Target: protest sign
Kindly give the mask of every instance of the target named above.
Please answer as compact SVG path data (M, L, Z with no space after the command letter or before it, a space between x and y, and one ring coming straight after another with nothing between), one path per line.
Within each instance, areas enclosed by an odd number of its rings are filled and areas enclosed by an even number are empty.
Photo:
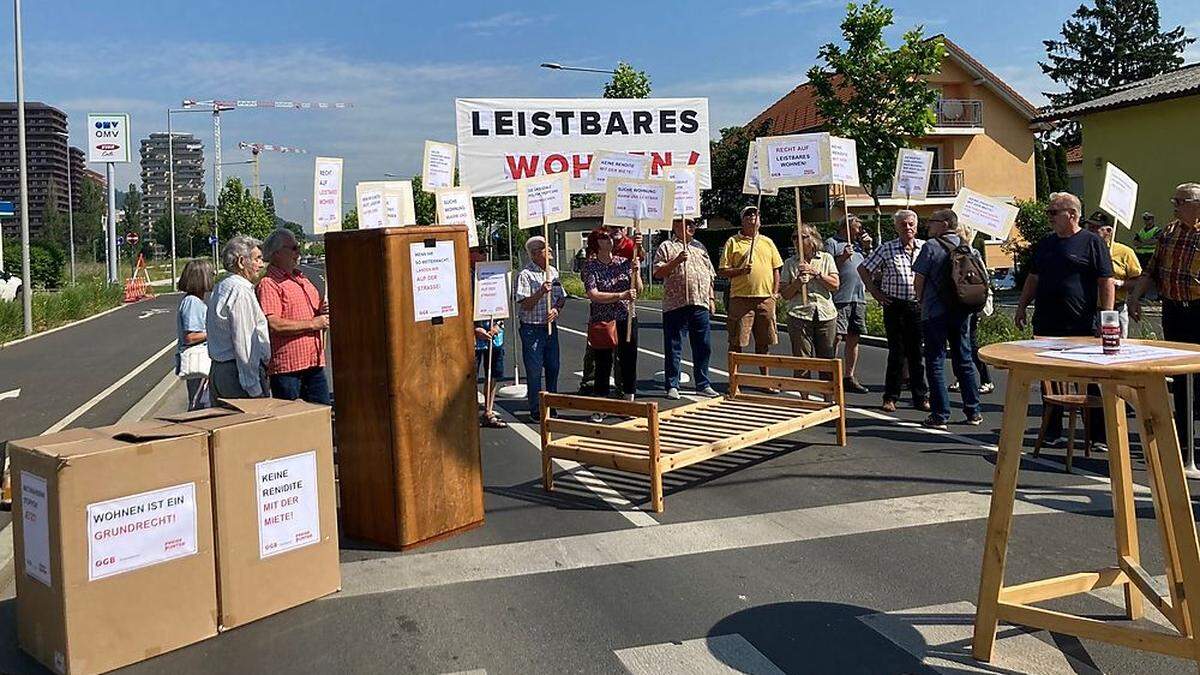
M198 550L196 484L192 482L87 505L88 580L93 581L185 556L196 554Z
M893 187L891 197L895 199L904 199L910 201L914 199L922 200L926 198L933 164L933 152L906 148L901 148L898 153L896 167L893 177Z
M471 189L465 186L440 189L435 192L437 222L442 225L465 225L467 229L469 246L475 247L479 245L472 200Z
M454 183L456 149L454 145L426 140L424 147L422 170L422 189L427 192L433 192L439 189L453 187Z
M475 263L474 312L473 321L507 318L509 314L510 265L508 260Z
M750 140L744 173L744 178L742 192L745 194L774 196L778 194L778 188L762 184L759 169L759 156L756 142Z
M649 174L650 158L644 155L638 155L600 150L594 153L585 185L585 192L592 193L606 193L606 181L611 177L642 179L647 178Z
M1107 162L1099 207L1114 217L1115 220L1130 229L1136 210L1138 191L1138 183L1120 169L1111 163Z
M663 167L689 165L697 169L700 190L711 188L709 116L707 98L651 99L457 99L456 112L461 181L472 186L476 196L514 195L516 180L546 174L567 173L571 180L571 193L604 192L603 188L590 190L583 185L598 150L642 154L650 159L649 176L661 176Z
M700 203L698 183L695 170L688 167L669 167L666 171L665 179L674 183L674 202L673 215L677 217L696 217L700 215Z
M356 187L356 200L359 229L371 229L386 227L386 215L383 190L379 188L359 183Z
M313 200L313 233L319 235L329 231L340 231L342 218L341 205L343 160L339 158L323 157L316 157L315 162Z
M261 559L321 542L316 451L310 451L255 463L255 481L258 513L259 557Z
M411 288L413 296L414 317L416 322L429 321L436 318L450 318L458 315L455 251L453 240L438 240L433 247L426 246L424 242L410 243L410 259L412 279Z
M383 194L384 217L384 227L397 227L416 224L414 201L411 181L366 181L358 183L358 188L362 190L378 190ZM360 227L362 227L362 219L360 215Z
M628 227L636 225L639 230L656 229L671 229L675 184L667 180L614 178L608 181L607 186L603 224L607 225Z
M861 185L857 160L856 140L852 139L829 136L831 168L831 182L840 184L844 186L848 185L857 187Z
M824 133L761 137L756 140L758 155L758 165L763 184L776 188L822 185L831 183L829 135Z
M518 227L523 229L569 220L571 216L570 195L570 180L567 174L563 173L522 179L517 182Z
M977 231L982 232L1001 240L1007 240L1014 224L1019 211L1017 207L966 188L961 188L952 209L958 216L960 224Z

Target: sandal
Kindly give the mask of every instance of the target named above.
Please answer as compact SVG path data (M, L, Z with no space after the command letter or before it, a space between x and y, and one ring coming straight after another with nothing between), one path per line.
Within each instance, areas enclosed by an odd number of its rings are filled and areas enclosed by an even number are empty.
M494 414L482 416L480 420L481 426L489 428L506 428L508 427L507 423L502 420Z

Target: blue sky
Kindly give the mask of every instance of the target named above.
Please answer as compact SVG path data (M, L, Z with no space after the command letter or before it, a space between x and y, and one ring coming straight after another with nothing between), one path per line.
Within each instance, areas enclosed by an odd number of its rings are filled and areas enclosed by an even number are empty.
M243 158L236 142L257 141L306 148L310 156L266 155L262 164L263 181L274 186L281 216L308 223L313 154L344 156L348 194L356 181L380 178L383 172L418 173L423 139L454 140L454 98L485 96L593 96L601 93L603 75L547 71L537 67L543 60L605 68L622 59L651 74L655 96L708 96L713 129L743 123L802 81L821 44L836 39L845 3L827 0L779 0L574 3L384 2L375 0L107 1L26 0L23 11L27 98L58 106L70 114L73 144L81 147L87 111L129 111L136 138L165 129L165 109L187 98L244 98L350 101L357 107L348 111L239 110L222 117L224 162ZM907 0L894 3L899 30L923 23L928 33L944 32L1038 105L1052 85L1041 76L1035 62L1044 56L1041 40L1052 38L1078 1L1014 0L1003 2ZM1165 25L1184 24L1192 35L1200 35L1200 16L1194 0L1159 0ZM0 54L4 54L0 98L13 100L11 9L0 12ZM211 152L211 121L205 114L176 115L176 129L197 133ZM137 162L117 171L121 186L136 180ZM249 180L249 167L234 166L225 171ZM1192 45L1187 61L1200 61L1200 49Z

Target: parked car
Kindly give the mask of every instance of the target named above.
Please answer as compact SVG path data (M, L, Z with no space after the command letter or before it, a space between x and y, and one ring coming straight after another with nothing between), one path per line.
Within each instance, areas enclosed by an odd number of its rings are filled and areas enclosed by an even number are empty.
M1010 268L1005 270L997 270L992 279L992 288L996 291L1002 291L1011 290L1016 287L1016 280L1014 271Z
M0 302L6 302L13 301L20 298L22 286L20 277L9 273L5 271L0 271Z

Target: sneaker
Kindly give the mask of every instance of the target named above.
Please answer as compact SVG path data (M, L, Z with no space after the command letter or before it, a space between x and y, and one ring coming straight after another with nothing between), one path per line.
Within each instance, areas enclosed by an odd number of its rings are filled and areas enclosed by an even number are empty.
M594 413L589 416L589 422L600 424L604 422L606 417L604 413Z
M995 391L995 386L993 382L988 382L983 384L979 388L979 392L982 396L982 394L989 394Z
M962 424L970 426L977 426L982 425L983 419L980 413L976 412L968 414Z
M895 412L897 408L895 401L891 400L885 399L882 404L881 409L885 412Z
M781 390L777 388L771 387L765 387L764 390L766 393L774 395L776 394L780 394Z
M946 421L932 414L924 419L921 423L923 427L931 429L947 430L948 428Z
M864 386L852 377L843 379L843 390L847 392L859 394L869 393L869 389Z
M956 392L960 391L961 386L957 381L948 385L948 391L952 392Z
M670 400L680 400L680 394L679 389L675 387L670 387L666 394L666 398Z
M624 400L631 402L635 401L635 395L633 394L628 394L624 396Z
M1091 449L1093 452L1108 453L1108 447L1106 443L1100 442L1093 442L1091 445Z
M696 391L698 394L706 397L713 398L720 396L719 392L718 392L710 385Z
M928 400L922 400L918 401L915 401L913 405L914 409L927 412L931 410L930 404Z

